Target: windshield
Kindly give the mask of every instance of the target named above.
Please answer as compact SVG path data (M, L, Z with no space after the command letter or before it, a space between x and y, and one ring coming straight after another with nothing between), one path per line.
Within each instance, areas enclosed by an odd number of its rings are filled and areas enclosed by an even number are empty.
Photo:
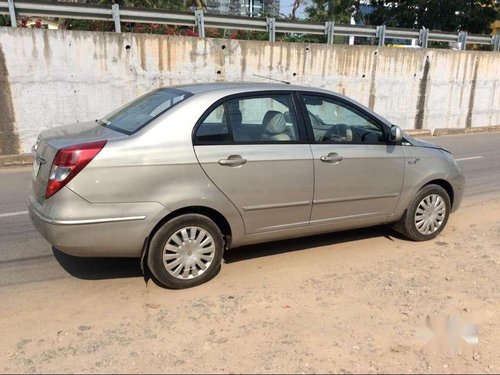
M145 126L153 120L180 102L191 96L193 94L180 90L167 88L163 88L152 91L141 96L129 103L118 109L101 119L95 120L102 125L123 133L132 134Z

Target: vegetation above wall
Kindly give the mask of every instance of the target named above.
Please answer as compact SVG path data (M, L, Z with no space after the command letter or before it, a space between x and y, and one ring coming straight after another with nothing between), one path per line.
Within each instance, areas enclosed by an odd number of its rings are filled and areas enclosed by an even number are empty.
M422 28L452 32L464 31L475 34L488 34L494 20L500 18L500 5L490 0L403 0L390 2L383 0L294 0L292 6L283 7L291 13L287 14L281 13L274 17L280 19L296 20L298 14L307 21L321 23L328 21L346 24L354 22L363 25L384 25L391 27L418 29ZM121 6L156 9L163 9L169 11L192 11L202 8L207 14L211 11L202 0L62 0L68 2L90 3L102 5L117 3ZM67 19L47 19L20 17L18 21L18 27L51 28L98 31L114 31L114 22ZM147 24L122 22L122 31L127 32L190 36L198 36L197 30L191 27L156 24ZM267 40L268 36L266 32L206 28L206 37L251 40ZM295 33L287 34L276 34L276 40L292 42L326 42L326 36ZM356 38L355 44L374 44L374 38ZM0 16L0 26L8 26L10 22L8 16ZM335 43L344 43L348 38L335 36ZM235 1L230 8L241 7L240 0ZM264 17L269 15L262 12L257 16ZM432 47L441 47L439 43ZM442 45L447 48L447 42Z

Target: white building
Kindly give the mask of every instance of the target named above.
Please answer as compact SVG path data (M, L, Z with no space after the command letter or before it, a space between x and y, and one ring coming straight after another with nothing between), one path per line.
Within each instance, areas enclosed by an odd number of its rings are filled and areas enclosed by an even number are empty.
M208 13L236 15L255 17L262 15L278 15L280 10L280 0L206 0L207 10Z

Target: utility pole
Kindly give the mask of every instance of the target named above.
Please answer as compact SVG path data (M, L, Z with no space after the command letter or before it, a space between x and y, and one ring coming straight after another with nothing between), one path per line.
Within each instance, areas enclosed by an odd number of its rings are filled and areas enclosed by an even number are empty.
M354 45L355 41L355 37L352 35L350 36L349 37L349 45ZM350 19L350 23L351 25L355 25L355 23L354 12L353 12Z

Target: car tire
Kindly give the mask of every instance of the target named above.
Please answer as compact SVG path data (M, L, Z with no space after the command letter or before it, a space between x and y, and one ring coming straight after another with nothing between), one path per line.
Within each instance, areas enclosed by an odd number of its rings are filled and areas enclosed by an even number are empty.
M202 284L215 276L220 269L224 248L224 238L218 226L208 217L198 214L186 214L174 218L161 226L151 240L148 255L148 263L149 269L156 282L162 286L173 289L187 288Z
M424 241L433 239L443 230L447 223L451 209L451 202L448 193L440 185L431 184L423 187L416 195L410 204L403 218L393 227L399 232L409 239L415 241Z

